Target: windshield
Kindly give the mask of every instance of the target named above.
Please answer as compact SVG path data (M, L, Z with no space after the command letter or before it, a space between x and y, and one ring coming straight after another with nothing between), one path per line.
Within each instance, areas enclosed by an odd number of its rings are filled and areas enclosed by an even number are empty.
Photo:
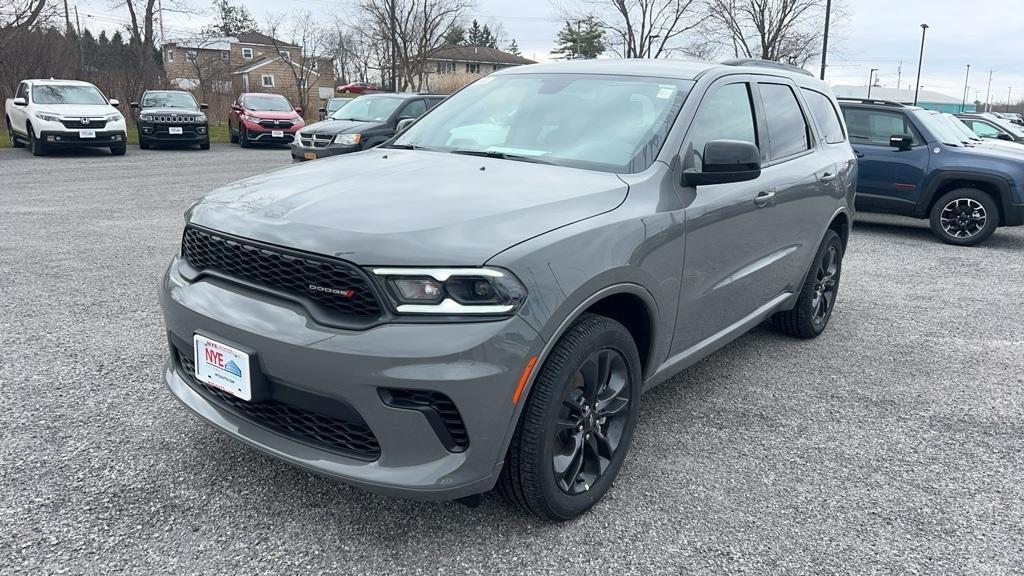
M107 104L106 100L96 87L88 85L37 85L32 88L32 99L34 104L65 104L88 105L100 105Z
M960 135L962 140L968 142L978 142L982 140L969 128L954 115L948 113L944 113L940 116L946 120L948 125L953 128L956 133Z
M394 145L416 146L445 151L474 152L526 158L560 165L620 173L634 173L645 169L653 163L682 103L693 83L684 80L610 75L532 73L485 77L445 100L398 138Z
M963 140L953 129L939 119L937 112L923 109L917 109L912 112L927 129L930 132L944 144L952 146L959 146L963 145Z
M1015 138L1024 138L1024 130L1022 130L1020 126L1016 125L1005 119L992 115L991 121L1006 131L1014 135Z
M145 94L140 105L144 108L178 108L197 109L198 105L192 95L186 92L150 92Z
M258 111L287 112L294 110L287 99L282 96L274 95L251 95L245 97L244 106L247 110Z
M361 96L348 102L332 115L332 119L337 120L366 121L387 121L394 112L405 100L390 96Z

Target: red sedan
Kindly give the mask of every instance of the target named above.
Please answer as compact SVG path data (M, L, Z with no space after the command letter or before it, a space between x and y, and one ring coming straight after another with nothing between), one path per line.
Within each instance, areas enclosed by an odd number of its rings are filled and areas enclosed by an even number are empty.
M377 90L377 86L373 84L365 82L355 82L336 87L336 92L341 93L349 93L362 94L368 92Z

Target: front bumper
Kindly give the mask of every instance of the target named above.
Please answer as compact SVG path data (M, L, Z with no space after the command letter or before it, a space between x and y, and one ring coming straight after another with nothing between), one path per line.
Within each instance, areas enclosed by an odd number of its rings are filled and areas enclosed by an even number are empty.
M487 491L495 485L518 408L510 401L529 356L539 353L544 341L519 317L489 322L455 323L389 323L359 332L318 326L296 304L209 278L190 283L177 273L177 258L162 281L160 296L172 352L164 373L167 388L189 409L225 433L278 458L374 492L426 500L453 499ZM353 408L371 431L380 449L376 459L354 458L276 431L244 416L211 398L176 359L182 343L190 343L196 331L252 350L257 373L275 398L302 395L321 399L323 407L333 403ZM449 450L425 412L386 404L381 394L384 388L438 392L448 397L460 413L469 445L460 451ZM306 405L309 410L320 410L315 403Z
M248 141L252 143L279 144L291 144L296 138L296 134L304 125L293 126L286 128L269 128L256 124L244 122L245 134ZM277 138L272 134L279 131L283 134Z
M291 153L292 157L298 160L311 160L357 152L362 148L359 145L347 146L331 143L325 146L321 147L315 145L311 146L305 146L298 138L291 144Z
M47 148L54 148L63 146L72 147L116 147L126 145L126 132L119 130L96 130L94 138L83 138L78 130L69 131L59 130L45 130L40 133L39 138Z
M199 144L209 140L208 126L199 124L171 124L139 123L139 138L151 143L164 144ZM170 134L170 127L181 128L181 134Z

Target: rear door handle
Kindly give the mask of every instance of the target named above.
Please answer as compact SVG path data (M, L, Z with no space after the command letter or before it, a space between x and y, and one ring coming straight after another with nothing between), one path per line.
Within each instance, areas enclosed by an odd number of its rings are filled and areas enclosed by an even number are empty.
M758 207L764 207L768 205L774 201L775 195L774 189L769 191L762 191L755 197L754 202Z

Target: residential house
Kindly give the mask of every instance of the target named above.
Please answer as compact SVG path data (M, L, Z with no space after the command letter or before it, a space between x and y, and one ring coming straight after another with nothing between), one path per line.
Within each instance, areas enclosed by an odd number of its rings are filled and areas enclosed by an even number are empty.
M335 83L332 59L325 58L304 62L300 47L292 43L280 41L261 33L255 32L227 38L201 38L171 41L163 45L162 52L166 75L171 83L184 89L193 90L208 82L208 76L216 76L215 91L229 92L233 95L243 92L267 92L281 94L296 103L300 101L298 86L302 83L308 84L309 106L333 95ZM308 70L301 69L304 64Z
M536 63L529 59L486 46L479 46L447 44L434 51L427 60L427 81L429 86L432 80L447 74L485 75L500 69L515 66Z

